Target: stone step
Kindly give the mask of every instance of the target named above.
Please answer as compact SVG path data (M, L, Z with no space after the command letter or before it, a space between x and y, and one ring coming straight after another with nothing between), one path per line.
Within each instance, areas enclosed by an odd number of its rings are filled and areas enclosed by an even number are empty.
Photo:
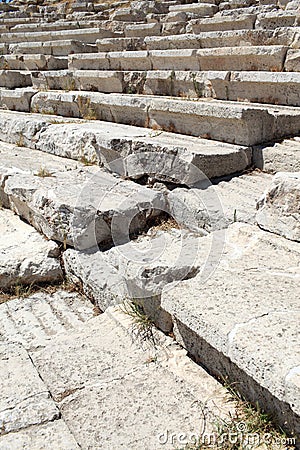
M261 230L254 226L234 224L226 231L226 241L224 234L219 235L219 246L224 246L220 263L207 275L204 270L193 278L176 284L173 288L168 286L163 290L161 308L173 318L175 337L193 357L214 374L223 378L234 384L244 396L271 414L282 427L298 437L300 431L299 424L300 407L299 402L299 366L300 362L299 345L299 266L300 244ZM212 239L213 235L201 238L204 241ZM217 247L217 241L214 247L214 253Z
M253 173L232 178L230 181L225 181L209 186L206 190L196 189L189 189L177 188L170 192L168 196L168 202L170 210L170 214L176 221L180 225L195 232L199 232L205 230L210 232L226 228L235 222L243 222L251 224L256 224L256 209L257 202L269 185L271 180L271 176L263 173L252 172Z
M84 164L34 150L24 149L25 157L19 162L18 153L13 146L9 162L0 167L2 181L0 193L4 204L10 208L48 238L79 248L89 248L101 243L122 241L130 234L145 228L147 222L165 210L165 199L163 193L120 178L112 175L97 167L85 167ZM53 167L62 167L52 171ZM39 168L34 172L34 166ZM68 164L72 169L68 170Z
M288 28L279 28L275 30L231 30L204 32L197 34L190 33L161 36L149 36L144 38L132 37L125 37L98 39L96 43L100 52L111 51L134 50L139 50L146 49L150 50L191 49L239 46L241 45L246 46L253 45L257 46L264 45L281 45L288 46L293 44L295 36L299 36L299 28L290 27Z
M297 109L291 107L266 105L253 103L240 103L217 100L200 100L196 101L154 96L153 97L123 94L113 94L91 93L83 91L74 91L63 93L56 91L36 93L31 102L31 111L50 114L56 114L68 117L78 117L89 118L93 113L93 118L106 121L115 122L150 128L157 130L169 131L249 146L288 136L297 135L300 129L299 116Z
M209 1L198 3L193 3L186 5L178 5L170 6L169 8L169 12L189 12L201 17L206 17L213 16L218 10L218 8L213 0L207 0Z
M297 138L284 140L278 143L262 146L255 147L253 150L253 164L260 169L269 172L300 172L300 140Z
M48 55L38 54L34 54L14 55L8 54L10 55L0 55L0 66L1 70L23 70L27 71L42 70L60 70L68 68L68 58L66 57Z
M82 29L73 29L71 30L67 29L56 31L38 31L27 33L29 32L20 32L16 33L10 32L1 34L0 38L0 42L5 43L14 44L29 42L29 43L38 42L45 42L61 40L76 40L86 44L91 44L95 43L97 39L108 37L113 37L114 33L109 30L97 27L98 28Z
M284 63L288 48L283 46L258 46L226 47L196 50L196 49L138 51L105 52L86 54L77 54L69 56L69 69L94 70L110 70L143 71L149 70L200 71L216 70L267 71L278 72L283 71Z
M171 227L168 231L152 230L137 239L102 252L95 248L85 251L69 249L63 254L64 267L68 278L77 283L81 284L86 294L94 299L100 310L104 311L111 306L123 303L124 298L138 302L144 309L146 313L164 332L169 333L172 329L172 322L168 314L163 315L160 306L160 297L163 289L170 283L175 283L194 276L200 270L202 262L197 259L202 240L200 236L206 233L202 230L198 235L190 233L186 230L179 230Z
M263 72L205 71L201 72L163 70L145 71L79 70L55 71L32 72L31 76L33 88L39 90L77 90L107 93L124 93L195 98L213 98L223 100L275 104L294 106L300 106L300 76L299 72L293 73ZM11 79L7 83L14 83Z
M138 337L132 338L133 322L122 312L110 310L86 323L79 330L61 335L44 349L30 353L36 369L46 384L61 413L61 417L74 437L80 448L86 449L99 447L99 436L101 436L101 447L105 449L120 448L120 438L124 448L135 450L142 448L153 450L160 448L172 449L191 442L193 432L200 440L206 421L205 432L217 433L212 424L236 415L234 403L229 404L229 396L221 385L187 357L186 353L169 338L158 332L153 331L155 344L150 340L143 344ZM3 442L9 442L10 434L2 438ZM27 434L31 435L35 432L28 428ZM121 421L125 431L120 433ZM157 404L163 398L164 399L157 410ZM179 429L181 437L176 437ZM121 400L123 407L119 407Z
M28 23L15 25L11 27L9 31L14 34L19 33L32 32L36 32L37 28L39 32L49 31L70 30L92 28L99 28L99 21L85 21L81 20L71 21L62 20L64 21L46 22L38 22L38 27L36 23Z
M300 243L299 209L297 203L300 193L300 172L288 173L281 173L279 172L273 177L272 182L259 201L257 207L257 222L262 229L275 233Z
M31 73L27 71L9 70L0 70L0 87L3 87L11 89L32 86L31 75Z
M56 338L60 333L70 333L74 330L78 329L83 323L90 320L94 317L93 306L91 302L85 297L75 292L69 292L62 289L57 289L57 291L52 293L48 293L42 290L25 298L16 298L8 301L0 305L0 322L1 326L0 339L0 345L17 343L20 344L28 350L32 351L44 347Z
M236 30L204 32L199 34L191 34L168 36L149 36L144 39L147 50L187 49L212 48L216 47L251 46L272 45L293 46L293 48L299 48L299 27L285 27L274 30ZM113 46L113 39L111 41Z
M261 29L265 29L269 30L274 29L281 27L291 27L299 25L297 18L297 11L282 11L278 10L280 11L271 12L264 14L258 15L255 25L255 28Z
M174 183L192 185L202 180L203 174L208 178L214 178L245 170L251 163L252 152L250 148L166 132L154 132L148 129L119 124L96 121L87 122L79 121L64 123L64 119L57 116L48 116L2 112L0 116L0 140L18 145L23 144L30 148L63 157L85 162L93 161L98 162L109 170L133 179L138 179L146 175L162 181L169 181ZM11 167L24 161L22 169L26 170L26 166L30 166L23 152L11 146L6 147L2 145L1 150L3 158L8 163L13 152ZM43 153L39 153L32 167L35 174L43 165ZM51 172L59 169L54 165L57 161L50 158L47 163ZM68 162L67 168L75 168L75 162L59 159L58 162L63 161ZM27 153L30 157L29 149Z
M14 44L9 45L9 49L7 48L3 48L2 54L12 53L13 54L40 54L58 56L66 56L70 54L77 53L89 53L97 51L97 46L89 44L85 44L80 41L74 40L56 40L58 41L36 42L26 42Z
M285 71L300 71L300 52L299 50L295 50L292 49L288 50L285 62Z
M5 439L5 434L11 433L11 435L20 430L25 430L29 427L55 421L60 418L60 413L45 384L40 377L30 357L26 351L21 345L15 344L0 344L1 376L1 384L0 417L1 433L0 440ZM1 443L2 448L7 448L4 442L3 447ZM15 442L11 448L16 448Z
M205 32L216 31L241 30L253 29L256 18L256 14L244 14L236 18L231 16L225 17L221 17L215 16L211 18L197 19L191 19L188 24L186 29L187 33L198 34Z
M145 39L142 37L118 37L116 38L109 38L97 39L96 42L98 52L121 51L135 51L142 50L146 48Z
M154 35L160 35L162 30L162 25L159 23L144 23L142 24L132 24L126 25L125 30L125 37L140 37L145 38L143 37Z
M299 87L300 78L298 73L259 72L253 71L249 72L221 71L192 72L186 71L161 71L157 70L144 73L144 78L140 75L138 78L138 72L129 76L129 72L124 75L124 82L122 86L123 92L136 92L142 94L177 96L191 98L214 98L222 100L239 101L243 101L296 106L300 106ZM96 89L96 81L91 85ZM101 85L101 77L98 84ZM84 87L83 83L80 87Z
M30 86L26 88L17 88L12 90L10 89L0 88L0 102L1 108L17 111L30 112L30 108L32 97L38 92Z
M57 282L61 280L63 275L58 257L60 253L58 246L53 241L48 241L39 234L34 228L22 221L10 211L1 207L0 212L0 244L1 248L0 259L0 290L7 290L16 285L18 286L26 284L45 283Z

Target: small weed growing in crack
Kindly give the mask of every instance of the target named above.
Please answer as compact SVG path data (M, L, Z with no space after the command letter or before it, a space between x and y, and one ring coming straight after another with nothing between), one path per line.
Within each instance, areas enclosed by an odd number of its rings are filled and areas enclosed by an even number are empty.
M153 331L154 326L153 322L145 313L143 308L135 301L127 301L122 304L121 309L124 313L132 319L132 333L142 341L150 341L155 342Z
M263 448L277 448L283 450L290 450L295 449L296 439L288 437L281 428L276 428L270 416L260 409L259 404L253 405L246 400L231 386L226 385L227 388L232 397L230 400L236 402L236 411L235 416L224 419L219 418L212 423L213 427L212 432L198 436L198 442L186 445L185 447L177 448L177 450L253 450Z
M52 173L45 168L41 167L37 173L34 175L42 178L51 177L54 175Z

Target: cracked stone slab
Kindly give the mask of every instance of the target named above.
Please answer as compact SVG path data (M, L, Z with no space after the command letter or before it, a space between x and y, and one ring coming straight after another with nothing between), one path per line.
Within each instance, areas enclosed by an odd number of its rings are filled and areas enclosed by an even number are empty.
M100 447L104 449L119 448L121 441L124 448L136 449L145 448L153 449L162 448L175 448L170 441L165 446L159 445L159 436L167 431L171 432L200 433L203 422L203 410L207 415L207 430L216 417L228 417L229 412L233 412L233 408L226 400L225 392L221 385L187 357L185 352L170 338L157 331L155 347L149 342L142 345L138 338L134 338L131 331L132 321L122 313L110 308L106 313L95 318L78 331L59 336L55 342L43 350L32 355L35 364L58 404L64 420L80 446L85 449Z
M200 273L193 279L182 282L162 293L162 308L171 315L175 323L175 334L177 339L203 364L215 373L229 378L230 382L238 382L238 388L253 401L260 399L261 405L273 414L281 425L295 433L299 433L299 384L291 377L292 386L286 387L286 376L300 363L299 342L299 320L300 316L299 303L299 264L300 248L299 244L248 225L234 224L229 227L226 233L225 247L218 267L210 277L204 280ZM291 402L291 392L298 393Z
M26 429L5 435L0 437L0 450L10 450L8 449L21 450L27 449L34 450L42 450L40 449L50 450L55 448L62 450L74 450L79 448L73 436L63 420L55 420L54 422L50 422L43 425L32 426Z
M28 350L38 349L48 344L51 339L55 339L56 335L66 332L70 332L79 327L94 316L93 310L93 306L87 298L74 292L65 291L61 289L51 295L43 291L33 294L27 298L16 298L0 305L0 342L5 343L20 343Z
M288 173L290 172L278 172L273 178L271 183L257 204L257 221L260 227L266 230L283 236L289 239L300 242L300 172Z
M59 411L50 396L50 394L40 377L26 351L21 345L11 344L0 344L0 349L1 367L0 371L1 377L0 422L0 434L4 434L22 429L32 425L40 424L55 420L59 417Z
M60 253L59 248L56 243L47 240L38 233L34 228L20 220L20 218L8 210L0 209L0 288L7 289L16 284L27 284L45 282L53 282L61 280L63 277L61 266L58 258Z
M209 178L220 176L245 169L251 163L251 149L241 146L224 143L166 132L157 132L133 126L98 121L94 123L78 124L53 124L39 134L36 148L47 152L78 159L83 155L88 159L98 161L111 171L130 178L137 179L145 175L153 176L159 180L165 180L190 185L203 177L202 172Z
M185 99L129 94L105 94L98 92L76 91L67 92L49 91L47 92L38 92L32 99L31 108L32 112L57 114L69 117L85 117L92 111L96 119L111 122L115 122L194 136L246 146L258 144L277 138L299 133L299 113L294 107L282 106L262 105L258 103L244 103L202 99L196 102Z
M8 176L5 182L3 190L8 200L10 208L30 223L47 237L81 249L92 247L100 243L105 243L112 240L117 244L126 241L129 233L142 229L150 218L157 215L161 210L165 210L165 199L162 193L114 176L97 167L82 167L84 168L61 172L55 172L52 176L42 177L24 173Z
M242 146L218 142L191 136L183 136L178 134L152 130L128 125L98 121L87 122L79 119L73 119L37 114L31 114L2 111L0 115L0 139L13 144L22 145L47 153L63 157L66 159L52 159L40 152L33 153L27 149L26 153L20 148L14 148L0 143L0 150L3 157L3 166L18 167L28 171L30 164L38 170L42 165L51 168L55 161L59 161L58 165L74 168L76 164L71 162L70 158L78 161L99 162L112 171L131 178L136 179L146 175L154 176L158 179L168 180L186 184L193 183L196 175L201 171L209 178L221 176L245 169L251 162L251 149ZM32 164L28 162L32 155L36 155Z
M181 225L195 232L199 232L204 230L209 232L225 228L235 222L245 222L251 224L256 224L256 206L257 202L269 184L271 179L271 175L253 171L253 173L234 177L228 181L222 181L215 185L208 186L207 189L196 189L176 188L168 193L168 202L171 216Z
M253 162L255 166L264 171L271 172L300 172L300 137L295 137L293 138L284 140L278 143L272 145L258 146L253 149Z
M122 303L127 298L138 300L143 306L146 313L165 331L171 331L172 325L168 315L163 316L160 306L160 295L164 287L169 283L191 277L195 274L200 267L197 260L199 248L201 247L201 238L184 230L171 229L166 231L149 232L146 236L142 236L137 239L103 252L93 249L83 252L69 248L63 255L65 269L68 276L76 281L80 281L88 295L93 297L102 311L110 306Z

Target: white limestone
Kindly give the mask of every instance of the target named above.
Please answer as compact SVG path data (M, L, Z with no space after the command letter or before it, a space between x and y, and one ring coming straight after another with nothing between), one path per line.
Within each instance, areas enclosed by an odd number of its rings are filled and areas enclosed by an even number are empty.
M264 229L283 236L291 240L300 241L300 206L299 202L300 188L300 172L288 173L278 172L274 177L271 183L258 203L257 221L260 227Z
M299 365L300 358L298 341L299 301L299 244L261 230L254 226L235 224L227 229L220 265L206 277L204 272L191 279L178 284L172 289L162 293L162 308L172 316L175 323L174 332L177 340L199 361L217 375L227 377L229 382L238 382L240 391L253 401L259 400L270 413L275 413L278 421L297 435L299 431L299 384L291 376L289 380L293 386L286 390L287 376L292 369ZM289 394L293 389L294 395L292 400ZM213 237L202 238L204 241Z
M83 323L93 318L93 306L89 300L75 292L69 292L62 289L58 289L53 294L42 291L32 294L27 298L18 298L12 299L0 305L0 322L1 326L0 337L0 345L16 343L20 344L29 351L34 351L40 349L54 341L60 333L69 333L81 327Z
M27 284L45 282L55 282L62 279L62 272L58 258L59 254L59 248L54 242L48 241L44 238L29 225L23 222L9 210L0 209L0 245L1 249L0 258L0 289L7 289L16 284Z

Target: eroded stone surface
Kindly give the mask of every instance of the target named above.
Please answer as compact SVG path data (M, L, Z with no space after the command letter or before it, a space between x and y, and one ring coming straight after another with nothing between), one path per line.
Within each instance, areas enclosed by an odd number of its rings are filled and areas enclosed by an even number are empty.
M178 284L172 290L168 289L162 296L162 307L174 318L176 338L200 361L213 371L240 383L239 388L250 398L262 398L262 402L269 411L275 411L279 421L297 434L299 430L299 391L292 402L288 389L286 392L286 377L300 361L299 346L299 332L297 323L299 319L299 244L248 225L235 224L227 229L225 248L218 267L206 280L200 272L195 278Z
M160 296L163 288L170 283L178 281L194 276L199 268L197 257L201 241L201 237L191 234L184 230L171 229L167 231L150 231L147 235L104 252L100 252L95 249L86 252L82 252L70 249L63 254L65 269L68 275L74 279L82 282L84 290L92 297L103 311L110 306L122 303L125 298L137 300L142 303L147 314L151 316L153 320L158 321L160 328L170 332L172 325L168 316L161 317Z
M209 232L224 228L235 222L244 222L252 224L256 223L256 204L259 199L270 182L272 176L261 173L255 172L248 175L237 176L228 181L224 181L217 184L208 186L207 189L194 189L176 188L168 194L168 200L170 213L179 224L195 232L203 230Z
M168 442L163 446L158 441L159 435L169 430L177 433L178 429L187 433L193 432L200 433L203 422L202 406L206 401L207 429L210 429L214 414L225 418L231 409L230 404L224 404L224 391L205 371L186 358L185 352L168 338L158 333L156 348L150 343L141 348L138 340L132 341L130 333L131 322L125 319L122 312L121 326L115 311L108 310L108 312L94 319L81 332L62 335L54 344L33 355L34 362L59 404L62 416L79 444L84 448L99 446L99 441L102 448L119 448L120 438L125 448L174 448L174 443ZM123 408L118 407L121 399Z
M59 289L56 293L50 294L43 291L30 295L28 298L18 298L10 300L0 306L0 322L1 326L0 337L0 342L8 343L12 343L16 342L21 344L27 349L32 351L37 348L40 348L46 345L60 333L66 332L70 332L78 328L85 322L93 317L93 305L85 297L74 292L69 292Z
M264 229L281 235L289 239L300 241L300 172L289 173L279 172L274 177L270 185L258 203L257 221L260 227Z
M38 233L34 228L20 220L20 218L8 210L0 209L0 245L1 249L0 256L0 285L1 289L7 289L16 284L27 284L45 282L56 282L62 279L63 274L58 257L60 253L59 249L56 243L47 240Z
M15 450L22 450L28 448L34 450L59 448L61 450L74 450L79 448L74 438L63 420L58 420L42 425L34 426L17 432L8 434L0 437L0 450L8 450L12 448Z
M88 248L107 241L114 240L119 242L127 238L129 232L133 232L143 228L150 217L165 209L165 201L162 193L138 185L130 181L126 181L111 175L96 167L85 167L80 169L63 172L57 172L51 176L42 177L25 174L10 175L5 182L4 193L8 198L10 207L29 222L47 237L80 248Z
M49 392L39 376L27 353L21 345L11 344L0 344L1 371L1 387L0 414L1 434L5 434L12 431L17 431L26 427L51 421L59 418L59 411L51 397Z

